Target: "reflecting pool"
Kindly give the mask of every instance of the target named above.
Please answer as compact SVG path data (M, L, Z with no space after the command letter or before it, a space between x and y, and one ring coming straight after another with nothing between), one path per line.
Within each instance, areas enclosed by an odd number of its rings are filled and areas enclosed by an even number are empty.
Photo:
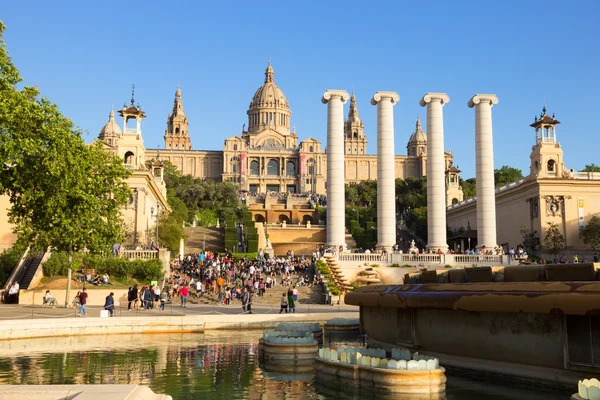
M313 374L273 373L259 364L258 341L262 334L261 330L247 332L227 331L196 334L90 336L86 337L54 338L0 342L0 384L147 384L154 392L170 394L175 400L196 398L209 399L382 399L407 400L411 398L402 396L386 397L334 387L328 387L315 382ZM542 392L512 385L500 386L447 375L448 379L446 395L446 400L513 400L517 399L540 400L567 400L571 393ZM362 344L360 336L336 333L329 336L326 332L326 344L333 346Z

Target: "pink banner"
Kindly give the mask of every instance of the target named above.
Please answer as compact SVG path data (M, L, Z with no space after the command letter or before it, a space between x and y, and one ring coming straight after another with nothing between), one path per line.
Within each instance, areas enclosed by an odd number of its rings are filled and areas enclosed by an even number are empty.
M246 170L247 158L247 154L246 152L242 152L241 155L241 175L246 175L247 171Z
M306 175L307 171L306 164L306 155L302 154L300 157L300 174L302 175Z

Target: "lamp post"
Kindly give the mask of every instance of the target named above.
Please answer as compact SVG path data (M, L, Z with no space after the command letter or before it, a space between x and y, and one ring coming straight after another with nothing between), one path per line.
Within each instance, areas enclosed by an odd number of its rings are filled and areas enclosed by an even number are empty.
M471 243L471 239L469 236L468 241L468 248L469 252L471 250L471 246L470 241Z

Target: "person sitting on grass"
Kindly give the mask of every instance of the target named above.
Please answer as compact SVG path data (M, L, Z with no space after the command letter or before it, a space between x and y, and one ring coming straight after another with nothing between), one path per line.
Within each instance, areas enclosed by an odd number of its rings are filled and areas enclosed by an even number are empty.
M102 284L109 284L113 285L112 284L109 280L109 275L106 273L105 272L102 278Z

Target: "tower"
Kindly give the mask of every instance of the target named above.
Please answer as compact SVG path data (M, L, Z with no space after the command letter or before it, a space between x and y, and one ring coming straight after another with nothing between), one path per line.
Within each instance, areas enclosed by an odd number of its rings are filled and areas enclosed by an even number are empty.
M109 116L109 120L103 127L98 135L98 139L103 141L110 146L117 147L119 143L119 139L121 138L122 132L115 120L114 116L115 116L113 108L110 110Z
M546 115L546 108L544 107L539 118L534 117L534 123L529 125L535 129L536 137L536 142L532 149L530 156L531 161L530 168L530 176L537 178L548 178L563 177L566 173L564 168L563 153L559 143L556 139L556 125L561 123L553 117Z
M351 98L348 116L344 126L344 137L345 155L362 155L366 154L367 139L364 133L364 127L363 123L360 119L356 102L356 97L353 90Z
M459 183L459 173L462 172L458 168L451 164L446 171L446 207L457 203L463 201L464 197L463 190Z
M141 123L142 119L146 117L139 104L135 105L134 93L135 85L133 85L132 90L131 105L124 104L123 109L118 111L123 118L124 123L122 135L118 143L118 154L123 160L127 168L138 170L145 169L145 149L142 136ZM129 122L135 120L135 126L128 127Z
M427 135L423 132L421 123L420 116L418 116L415 130L409 139L407 146L407 155L416 157L428 154L427 153Z
M191 142L188 129L188 121L187 117L184 113L181 92L180 88L178 86L175 96L172 114L169 114L167 122L167 128L164 135L166 149L185 150L191 150Z

